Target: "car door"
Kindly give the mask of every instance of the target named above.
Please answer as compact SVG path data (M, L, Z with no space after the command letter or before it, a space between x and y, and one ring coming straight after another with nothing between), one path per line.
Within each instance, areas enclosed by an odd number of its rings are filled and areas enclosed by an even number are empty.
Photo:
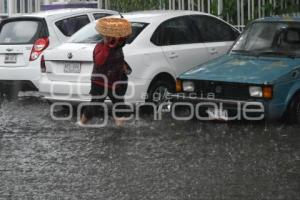
M199 42L199 35L196 30L192 25L191 21L188 16L182 16L180 17L173 18L164 22L157 28L152 37L151 40L154 44L161 47L166 58L171 66L175 68L176 75L179 75L195 66L205 62L209 59L208 52L206 47L203 43Z
M209 58L210 60L216 58L225 54L229 50L233 43L239 35L239 31L235 29L229 25L225 22L217 18L211 16L203 15L193 15L189 17L191 18L194 25L198 30L200 33L202 40L207 48L209 53Z

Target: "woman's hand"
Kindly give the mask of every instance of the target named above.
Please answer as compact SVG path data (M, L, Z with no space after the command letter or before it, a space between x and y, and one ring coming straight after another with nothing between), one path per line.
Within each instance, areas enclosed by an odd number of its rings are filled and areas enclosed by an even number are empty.
M127 75L131 74L132 70L126 62L124 62L123 66L123 70L126 75Z
M108 39L108 43L107 43L110 48L114 48L118 46L119 42L120 41L116 38L112 38L112 37Z

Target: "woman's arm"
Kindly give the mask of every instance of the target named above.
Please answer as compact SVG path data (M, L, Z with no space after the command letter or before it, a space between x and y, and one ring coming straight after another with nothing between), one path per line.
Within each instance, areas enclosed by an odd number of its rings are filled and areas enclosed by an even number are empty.
M105 63L110 51L110 49L108 45L104 44L100 44L95 47L95 53L94 62L98 65L103 65Z

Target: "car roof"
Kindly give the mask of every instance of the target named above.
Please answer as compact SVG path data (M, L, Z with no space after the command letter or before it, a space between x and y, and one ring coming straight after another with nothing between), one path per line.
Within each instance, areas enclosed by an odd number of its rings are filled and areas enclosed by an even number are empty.
M185 15L200 15L198 14L205 15L211 15L206 13L194 11L190 11L172 10L154 10L152 11L143 11L131 12L122 14L124 17L130 21L140 22L151 23L155 21L163 21L170 18L177 17Z
M300 16L298 15L293 16L287 15L283 16L277 16L265 17L254 21L272 22L290 22L294 21L296 22L300 22Z
M75 8L77 9L71 8L67 8L65 9L61 9L45 11L20 15L15 15L12 17L31 17L44 18L53 17L58 18L62 17L66 15L73 14L77 14L93 12L103 12L115 14L118 13L115 11L102 9L84 8Z

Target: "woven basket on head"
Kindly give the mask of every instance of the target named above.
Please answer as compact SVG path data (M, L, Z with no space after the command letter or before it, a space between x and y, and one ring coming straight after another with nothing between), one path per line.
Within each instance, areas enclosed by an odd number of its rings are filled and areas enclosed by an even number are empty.
M121 18L102 18L98 20L96 24L96 29L98 32L100 34L104 36L117 37L117 38L122 37L126 37L132 34L132 30L130 22L125 19Z

